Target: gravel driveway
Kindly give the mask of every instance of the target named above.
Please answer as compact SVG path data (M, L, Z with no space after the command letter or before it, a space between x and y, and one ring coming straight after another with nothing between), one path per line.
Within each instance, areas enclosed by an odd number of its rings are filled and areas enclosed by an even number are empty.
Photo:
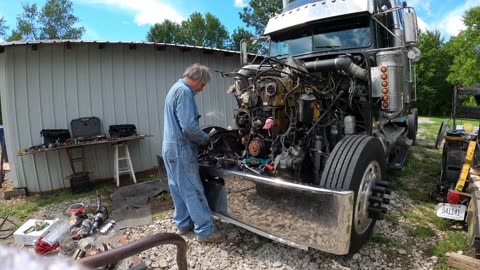
M394 225L386 221L377 222L376 235L384 235L390 243L382 243L381 239L371 240L357 253L352 256L337 256L328 254L315 250L306 251L289 247L254 234L236 226L219 222L216 226L227 233L228 241L218 244L209 244L199 243L192 232L184 237L189 247L187 255L189 267L194 269L313 269L432 269L438 258L425 256L422 251L428 245L434 243L436 239L425 239L421 240L409 237L405 231L406 226L410 227L413 224L406 224L400 219L398 223ZM165 245L148 250L140 254L150 269L177 269L175 260L176 248L172 245ZM153 225L125 229L124 232L129 242L152 234L163 232L176 232L172 218L173 210L168 210L162 218L156 218ZM390 210L395 212L399 209L406 209L412 205L407 197L393 195ZM391 244L391 239L398 243Z

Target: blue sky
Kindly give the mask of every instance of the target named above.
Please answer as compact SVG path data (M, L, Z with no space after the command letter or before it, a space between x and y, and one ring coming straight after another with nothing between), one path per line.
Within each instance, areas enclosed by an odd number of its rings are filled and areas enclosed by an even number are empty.
M86 31L82 39L87 40L132 41L145 41L147 32L154 23L168 19L178 22L188 18L191 13L196 12L204 13L209 12L216 16L226 27L230 34L239 26L245 27L238 14L250 0L72 0L75 15L81 20L80 24L85 27ZM480 0L409 0L407 5L415 7L421 29L439 29L446 41L451 36L457 34L464 26L461 18L469 8L480 5ZM0 15L6 18L9 29L15 28L16 16L22 12L22 3L37 4L40 8L47 0L0 0Z

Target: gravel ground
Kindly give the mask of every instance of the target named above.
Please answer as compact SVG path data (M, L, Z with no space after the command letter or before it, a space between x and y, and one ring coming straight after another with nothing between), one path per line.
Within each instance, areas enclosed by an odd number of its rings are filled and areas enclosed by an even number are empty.
M262 237L230 224L218 222L217 227L228 234L228 241L218 244L209 244L199 243L192 232L184 237L189 247L187 255L189 267L195 269L313 269L432 269L438 258L425 256L422 251L425 247L435 242L437 239L426 239L420 240L410 237L406 233L406 227L413 226L400 219L399 223L394 225L385 221L378 222L375 230L389 239L394 239L396 248L380 241L370 241L357 253L352 256L337 256L328 254L315 250L306 251L289 247ZM176 250L175 246L167 245L147 250L140 255L150 269L177 269L175 258ZM156 218L153 225L124 229L124 233L129 241L136 240L151 234L166 232L177 232L172 219L173 210L168 210L162 218ZM408 209L411 205L409 198L393 195L390 209L395 212L395 209Z

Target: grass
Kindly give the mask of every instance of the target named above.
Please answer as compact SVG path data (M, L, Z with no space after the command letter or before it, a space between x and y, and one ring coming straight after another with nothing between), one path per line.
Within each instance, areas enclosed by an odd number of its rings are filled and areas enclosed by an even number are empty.
M381 244L391 244L395 242L394 240L385 236L384 235L377 232L374 232L371 237L370 240L370 241Z
M65 189L42 193L41 196L28 196L22 201L11 205L9 204L0 204L0 216L7 216L12 217L18 220L23 221L27 218L34 216L36 211L40 210L43 207L51 206L66 203L74 203L83 198L88 197L95 198L97 193L101 195L102 203L109 209L111 209L111 200L109 196L109 192L115 185L111 182L104 182L100 183L96 183L93 190L89 192L77 194L72 193L69 189ZM138 179L138 182L143 182L155 179L151 174L149 176ZM86 209L87 213L95 210L93 209Z
M400 171L388 173L392 177L393 183L392 188L394 193L400 193L409 197L412 201L412 206L405 209L397 209L401 216L390 214L385 215L385 221L395 226L401 226L403 219L408 225L405 226L406 236L417 239L436 239L436 243L426 247L423 250L426 256L438 256L438 261L434 269L448 269L446 253L451 252L462 251L468 253L469 249L467 241L467 235L465 231L459 231L454 229L454 225L460 224L458 222L437 217L435 211L437 203L432 200L429 194L435 190L441 171L440 162L442 155L442 149L438 150L434 146L439 128L443 121L447 121L450 119L436 118L429 118L419 124L419 133L417 137L417 144L412 147L404 169ZM398 244L388 240L383 236L374 235L372 237L373 241L381 243L387 243L387 248L395 248ZM472 120L464 120L462 121L457 121L456 125L467 123L478 126L478 121ZM449 128L453 126L453 122L449 120Z
M425 254L429 256L437 256L439 259L436 265L435 264L435 269L450 269L447 263L448 258L445 254L448 252L464 251L468 249L467 238L466 234L462 232L447 232L438 242L437 244L426 247Z
M34 202L26 201L11 206L5 205L0 205L0 216L4 217L6 216L10 217L14 217L18 219L23 220L30 216L33 213L38 210L39 210L39 206Z
M432 237L436 236L436 234L435 230L430 227L426 226L418 226L414 228L408 228L407 231L407 235L411 236L412 237L417 237L421 238Z

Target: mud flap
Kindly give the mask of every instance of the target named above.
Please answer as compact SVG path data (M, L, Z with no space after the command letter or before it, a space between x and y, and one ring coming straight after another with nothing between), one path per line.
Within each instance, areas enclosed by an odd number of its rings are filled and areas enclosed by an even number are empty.
M278 179L247 174L247 173L201 166L201 173L206 195L211 208L220 219L274 240L294 247L306 249L308 247L339 255L345 255L349 252L353 211L353 191L336 191L289 182ZM228 215L223 214L228 210Z

